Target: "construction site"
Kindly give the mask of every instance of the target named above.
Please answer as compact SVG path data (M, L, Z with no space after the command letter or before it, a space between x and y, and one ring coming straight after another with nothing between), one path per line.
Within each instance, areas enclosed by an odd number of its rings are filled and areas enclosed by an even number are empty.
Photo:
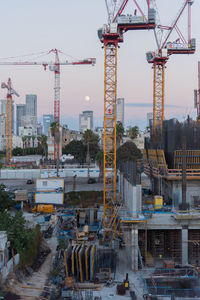
M144 1L145 12L141 8L140 1L133 0L134 9L129 14L125 12L129 0L105 1L108 15L108 23L98 30L98 37L104 52L104 107L103 150L103 180L100 191L94 191L93 198L76 193L76 175L70 177L73 184L73 195L65 192L65 173L60 167L60 157L62 150L60 143L60 65L95 65L96 58L61 62L59 58L60 51L55 48L49 51L55 55L55 62L0 62L0 65L42 65L45 69L48 65L55 75L54 88L54 131L52 135L52 149L55 165L53 170L47 164L41 167L34 191L34 199L29 200L26 192L20 191L15 192L15 200L19 203L25 219L27 228L33 228L39 224L44 243L40 263L27 267L23 270L17 267L20 254L10 256L9 242L3 230L0 236L0 250L2 266L1 271L1 284L11 296L4 297L3 293L1 299L81 300L128 299L137 300L200 299L200 62L199 67L198 89L194 92L197 117L195 121L189 117L183 122L173 119L165 120L165 77L166 65L172 54L191 55L196 52L196 41L191 35L191 16L192 0L184 0L171 24L161 24L155 0ZM122 161L117 164L116 110L117 90L117 68L119 45L124 42L124 37L128 31L153 31L156 39L157 50L146 53L147 62L153 66L153 118L150 128L150 137L146 138L142 158L132 161ZM2 88L7 88L6 151L5 169L11 167L12 147L12 95L20 96L13 90L10 77L7 83L2 83ZM178 24L186 10L187 20L182 21L181 25L186 24L187 38L181 33ZM170 42L173 34L177 37L175 42ZM160 39L160 29L166 34ZM90 177L88 165L88 178Z

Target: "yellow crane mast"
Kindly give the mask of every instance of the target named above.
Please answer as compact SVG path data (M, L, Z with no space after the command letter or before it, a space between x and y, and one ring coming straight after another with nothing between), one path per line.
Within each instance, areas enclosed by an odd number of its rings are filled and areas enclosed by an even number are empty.
M19 96L15 90L13 88L12 90L11 80L12 79L8 78L8 83L2 83L1 86L3 88L7 88L8 92L7 94L6 105L6 162L8 165L12 156L12 94L14 94L19 97Z

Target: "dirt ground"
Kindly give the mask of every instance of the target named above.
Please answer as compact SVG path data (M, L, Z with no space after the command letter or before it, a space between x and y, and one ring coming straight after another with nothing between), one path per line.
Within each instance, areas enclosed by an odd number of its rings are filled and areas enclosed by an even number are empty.
M47 239L47 243L51 250L51 253L49 254L44 262L37 272L35 272L30 276L26 278L22 282L18 282L12 278L9 282L9 290L18 295L22 298L19 299L25 300L29 299L33 300L46 299L41 296L40 298L40 295L44 289L47 278L50 271L50 270L52 259L55 253L57 245L57 239L55 235L54 233L53 235L48 241Z

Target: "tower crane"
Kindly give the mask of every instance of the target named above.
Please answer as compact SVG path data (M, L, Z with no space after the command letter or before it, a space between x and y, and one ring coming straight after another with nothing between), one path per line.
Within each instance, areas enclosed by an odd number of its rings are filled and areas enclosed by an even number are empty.
M154 73L153 80L153 137L154 143L158 145L161 141L162 135L162 130L164 117L165 89L165 67L170 55L175 54L194 54L196 47L196 43L194 38L191 38L191 7L193 3L193 0L184 0L184 2L176 17L170 26L163 26L159 24L156 29L164 31L167 30L167 34L163 42L159 41L158 35L158 31L155 30L155 34L158 50L146 53L148 63L153 64ZM187 40L183 35L177 25L178 22L184 11L188 5L188 35ZM173 42L169 42L170 34L175 30L178 35L178 39Z
M123 34L130 30L147 30L155 28L155 10L151 6L151 0L145 1L145 6L147 10L147 15L143 12L139 3L140 1L133 0L136 9L133 11L133 15L126 15L122 14L126 7L129 0L118 1L116 0L106 0L106 4L108 15L108 24L103 26L104 27L98 30L98 35L100 40L103 44L104 50L104 215L103 219L104 223L104 238L109 237L109 231L116 232L116 208L117 210L116 201L116 110L117 88L117 55L118 43L123 42ZM139 12L138 17L137 12Z
M55 77L54 82L54 122L56 122L59 129L60 123L60 66L63 65L74 65L72 66L79 65L95 65L97 59L93 58L88 58L80 60L64 61L60 61L59 58L59 53L63 53L61 51L55 48L56 49L52 49L46 54L53 53L55 54L55 61L53 62L39 62L35 61L31 62L32 61L16 62L0 62L0 65L13 65L18 66L27 65L25 66L42 65L46 71L47 66L49 66L49 70L54 72ZM54 160L58 160L60 151L59 150L59 145L57 146L56 140L54 137Z
M198 63L198 89L195 89L194 92L194 107L197 108L197 121L200 122L200 60Z
M12 87L11 79L9 78L8 77L8 82L7 84L3 82L1 85L1 88L7 88L8 92L7 91L6 108L6 162L8 165L12 156L12 96L13 94L19 97L19 95Z

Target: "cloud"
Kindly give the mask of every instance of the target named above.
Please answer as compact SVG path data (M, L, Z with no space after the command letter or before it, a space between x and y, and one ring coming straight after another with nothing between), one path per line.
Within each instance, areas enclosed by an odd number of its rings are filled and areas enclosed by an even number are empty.
M128 102L130 103L125 103L125 106L128 107L148 107L146 108L151 107L151 109L153 105L152 103L140 102ZM170 108L181 108L184 106L169 104L165 104L165 107Z

